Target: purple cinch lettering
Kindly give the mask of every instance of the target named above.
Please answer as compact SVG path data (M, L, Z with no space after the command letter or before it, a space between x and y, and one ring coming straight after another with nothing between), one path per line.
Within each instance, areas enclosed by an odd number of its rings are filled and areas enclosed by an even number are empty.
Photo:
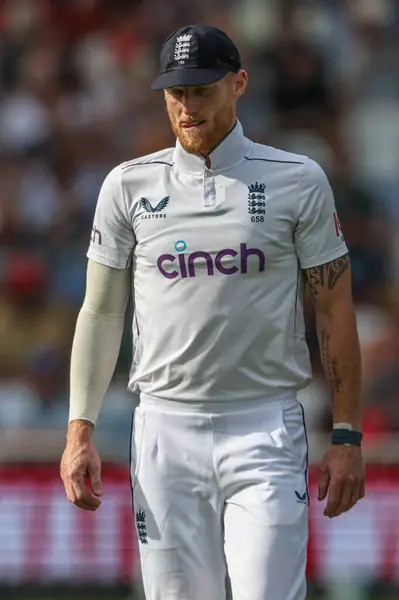
M159 271L165 278L174 279L180 277L184 279L188 277L192 278L196 277L196 261L200 259L204 260L206 264L206 269L208 276L214 276L215 269L224 275L232 275L238 272L244 274L248 274L248 260L250 256L256 256L258 260L258 270L254 262L251 266L253 271L264 272L266 264L265 254L261 249L248 247L246 243L241 243L239 252L231 248L222 249L215 255L214 260L210 253L205 251L197 251L190 254L179 253L177 256L172 254L164 254L157 258L157 266ZM236 258L240 253L240 269L232 260L226 262L232 266L227 266L223 264L223 260L227 257ZM179 268L171 271L172 265L177 259ZM205 265L205 263L199 264L203 273ZM98 229L97 232L101 235Z
M222 260L225 256L229 256L236 257L238 252L233 249L224 249L217 254L215 258L215 265L218 271L226 275L230 275L235 274L238 270L237 266L227 267L222 264Z
M189 255L188 261L188 265L189 277L195 277L195 268L194 261L199 258L205 259L207 265L208 275L214 275L214 268L211 255L207 252L203 251L196 251Z
M247 264L249 256L254 255L259 258L259 272L265 271L265 255L261 250L253 248L247 248L246 242L240 245L241 261L241 273L246 274L248 270L248 266Z
M159 270L166 278L170 279L174 279L178 276L178 272L175 270L171 272L166 271L163 266L164 262L168 261L172 262L176 260L176 257L170 254L165 254L158 257L157 261L157 265Z
M178 259L180 267L182 278L186 278L188 277L187 272L187 270L185 262L185 255L183 254L179 254Z
M98 235L98 240L97 240L99 245L102 245L102 235L100 231L94 226L92 229L92 238L91 238L93 242L96 242L96 235Z

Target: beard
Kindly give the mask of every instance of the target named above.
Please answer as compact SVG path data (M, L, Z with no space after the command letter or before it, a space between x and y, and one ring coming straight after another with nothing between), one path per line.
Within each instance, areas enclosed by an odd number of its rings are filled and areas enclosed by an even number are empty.
M214 115L212 125L206 122L204 131L199 130L195 131L188 129L184 131L179 124L179 119L175 117L168 111L169 120L174 134L179 141L183 149L188 153L197 155L208 156L213 149L218 145L229 132L233 126L235 121L235 115L233 107L229 106L224 106Z

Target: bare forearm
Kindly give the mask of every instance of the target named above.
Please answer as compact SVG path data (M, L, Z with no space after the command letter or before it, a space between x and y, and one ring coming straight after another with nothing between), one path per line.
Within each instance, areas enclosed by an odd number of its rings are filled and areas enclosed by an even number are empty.
M345 255L326 263L306 269L306 276L315 308L318 335L321 357L325 373L331 387L334 423L349 423L356 430L361 430L361 363L359 343L351 292L351 280L349 256Z
M360 349L354 312L347 309L339 310L337 306L331 313L317 315L317 328L321 357L326 377L330 386L332 397L333 419L335 423L349 423L357 430L361 430L362 403L361 398L361 364Z
M75 419L69 422L67 432L67 440L71 437L79 439L83 441L83 442L87 442L91 440L94 428L94 424L92 422L85 419Z

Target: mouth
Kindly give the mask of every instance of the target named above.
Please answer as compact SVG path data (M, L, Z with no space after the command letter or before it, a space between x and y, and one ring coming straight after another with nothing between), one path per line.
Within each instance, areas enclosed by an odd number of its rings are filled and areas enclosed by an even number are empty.
M184 122L181 123L182 130L183 129L189 129L198 128L205 123L205 120L201 120L203 121Z

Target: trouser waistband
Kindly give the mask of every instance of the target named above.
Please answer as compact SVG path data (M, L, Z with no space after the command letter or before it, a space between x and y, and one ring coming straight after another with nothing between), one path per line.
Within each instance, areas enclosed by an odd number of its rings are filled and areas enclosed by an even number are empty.
M220 414L229 412L248 411L263 406L276 404L283 401L288 403L297 401L297 391L280 391L273 395L268 395L260 399L247 399L228 401L210 402L206 401L200 402L186 402L161 399L150 396L144 393L140 393L140 403L143 407L160 411L196 413L207 414L211 413Z

